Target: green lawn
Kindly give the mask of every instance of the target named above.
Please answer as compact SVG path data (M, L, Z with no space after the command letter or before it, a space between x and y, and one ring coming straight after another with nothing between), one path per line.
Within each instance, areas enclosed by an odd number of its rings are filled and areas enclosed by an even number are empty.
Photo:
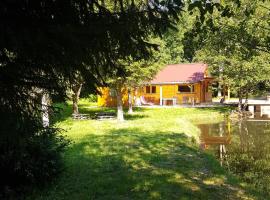
M62 106L64 109L63 116L57 120L56 126L66 129L65 135L73 142L64 155L65 170L54 183L42 190L36 190L27 199L68 199L72 200L85 199L157 199L238 199L253 199L246 187L241 187L239 182L223 170L212 156L200 150L197 142L200 134L199 130L193 123L204 121L216 121L221 120L226 109L219 108L215 109L184 108L144 109L136 109L133 115L126 115L126 122L118 123L114 120L100 121L96 120L74 121L70 118L71 114L71 106ZM92 115L96 112L105 110L110 111L114 110L92 107L84 100L80 105L81 111Z

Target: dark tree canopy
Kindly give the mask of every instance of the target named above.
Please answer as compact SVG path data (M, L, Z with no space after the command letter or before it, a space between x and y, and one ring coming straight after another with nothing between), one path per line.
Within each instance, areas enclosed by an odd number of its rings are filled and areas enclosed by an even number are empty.
M147 40L150 34L160 34L173 24L172 16L176 17L178 12L181 8L182 4L180 0L170 1L163 1L162 5L157 1L153 0L149 1L138 1L118 0L114 1L90 0L6 0L0 2L0 70L1 100L8 99L9 92L15 95L30 88L30 92L33 92L31 87L45 88L50 91L63 92L65 87L66 80L73 77L73 72L77 70L82 72L84 79L94 87L97 84L102 84L102 75L108 73L113 69L118 68L116 62L120 59L126 60L130 58L137 60L151 56L151 52L155 45L148 42Z
M41 118L42 111L41 106L41 93L46 93L64 98L66 90L78 72L87 86L94 90L96 86L106 84L104 80L113 72L117 72L117 76L125 76L126 71L120 63L139 62L143 60L147 60L153 56L153 50L157 49L157 45L149 42L151 37L160 36L170 28L174 28L184 1L180 0L1 0L0 5L0 146L0 176L5 175L11 177L9 185L15 182L20 183L39 183L55 174L57 166L52 166L47 163L58 163L59 153L67 143L63 139L56 136L57 130L52 127L46 128L42 127ZM198 2L193 0L194 7L198 7L202 15L210 12L216 4L211 1L203 0ZM5 184L3 180L0 184L0 191Z
M59 153L67 143L53 134L58 131L53 128L43 128L41 121L41 106L40 95L44 92L63 97L70 81L75 78L76 72L80 72L86 84L93 88L104 83L103 79L113 70L117 70L120 75L125 72L117 64L119 60L137 60L150 58L156 45L149 43L149 35L160 35L169 28L173 26L182 5L180 0L168 1L148 0L34 0L1 0L0 5L0 137L0 164L1 177L10 176L10 183L0 182L0 191L7 183L10 187L13 183L39 183L55 174L57 166L52 166L48 163L57 163ZM37 172L43 170L45 174ZM33 162L28 162L31 158Z
M148 42L148 37L152 34L156 35L160 34L173 25L173 21L177 18L177 13L181 8L181 0L169 1L163 1L161 6L158 0L143 1L114 0L110 1L94 0L4 0L0 2L0 112L6 113L11 109L18 114L22 112L32 115L35 111L39 114L37 107L40 103L37 97L41 89L64 98L69 79L74 79L74 74L77 70L82 74L86 84L94 89L96 85L104 84L103 77L116 69L121 76L125 72L117 64L119 59L126 60L130 59L137 60L150 57L155 45Z

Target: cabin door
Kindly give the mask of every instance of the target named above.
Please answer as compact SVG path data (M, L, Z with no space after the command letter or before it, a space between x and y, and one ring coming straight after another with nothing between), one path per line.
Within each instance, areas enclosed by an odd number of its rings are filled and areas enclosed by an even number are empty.
M200 99L201 97L200 102L205 102L205 82L202 82L201 85L201 94L200 97L201 95Z
M205 93L204 97L205 95L204 101L207 102L212 102L212 93L211 82L207 81L205 81L204 84L204 95Z

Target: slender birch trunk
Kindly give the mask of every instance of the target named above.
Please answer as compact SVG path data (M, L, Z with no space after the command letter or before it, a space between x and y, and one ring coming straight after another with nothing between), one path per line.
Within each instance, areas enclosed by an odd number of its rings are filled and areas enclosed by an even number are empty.
M117 101L117 120L120 121L124 121L123 105L122 98L121 88L119 85L116 89Z
M217 96L220 97L222 96L221 90L222 92L221 83L219 81L218 86L218 92Z
M129 105L128 114L132 114L133 113L132 100L131 90L129 88L128 93L128 103Z

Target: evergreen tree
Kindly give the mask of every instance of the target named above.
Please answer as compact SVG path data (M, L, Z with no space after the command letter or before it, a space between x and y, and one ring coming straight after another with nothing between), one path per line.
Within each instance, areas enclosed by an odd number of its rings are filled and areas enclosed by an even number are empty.
M65 92L69 86L70 77L74 77L75 72L80 72L85 83L94 88L98 85L104 85L103 77L118 68L117 64L119 60L126 60L131 57L135 60L146 59L151 55L152 49L156 46L146 41L150 34L160 34L173 24L175 14L180 10L182 2L177 0L173 1L164 1L164 5L157 1L136 1L120 0L110 1L98 0L94 1L82 0L5 0L0 2L0 112L0 151L0 165L1 177L10 177L1 179L1 189L10 187L16 184L40 184L53 177L59 172L59 159L61 151L66 143L57 134L57 129L50 127L43 127L41 117L42 113L40 91L45 91L54 96L66 98Z

